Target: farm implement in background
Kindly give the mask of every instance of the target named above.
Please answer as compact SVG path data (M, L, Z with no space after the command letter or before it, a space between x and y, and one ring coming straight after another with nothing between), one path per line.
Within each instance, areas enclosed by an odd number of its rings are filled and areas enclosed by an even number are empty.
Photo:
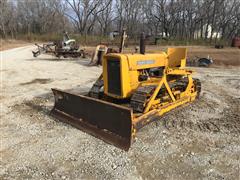
M59 58L62 57L66 58L70 57L73 58L77 58L82 56L84 59L85 55L84 49L80 49L79 45L77 45L75 39L70 39L69 35L65 32L63 37L63 41L53 42L48 43L43 45L35 44L37 46L37 50L36 51L32 51L34 57L37 57L42 54L49 54Z

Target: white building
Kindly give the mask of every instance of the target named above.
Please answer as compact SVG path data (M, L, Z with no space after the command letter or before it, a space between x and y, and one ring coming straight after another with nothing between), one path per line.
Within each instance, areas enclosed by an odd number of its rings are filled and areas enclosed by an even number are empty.
M109 33L109 36L110 40L114 40L116 36L119 36L121 34L117 31L113 31Z
M220 32L216 32L212 30L212 26L210 25L206 26L208 25L206 23L203 27L202 33L201 30L198 30L194 32L194 39L202 38L201 37L202 34L202 37L205 37L206 29L207 31L207 38L210 38L211 37L211 33L213 33L212 36L212 38L221 38L221 34Z

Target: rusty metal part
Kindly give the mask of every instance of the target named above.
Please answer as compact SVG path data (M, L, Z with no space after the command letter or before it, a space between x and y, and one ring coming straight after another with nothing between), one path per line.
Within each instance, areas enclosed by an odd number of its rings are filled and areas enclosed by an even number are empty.
M50 54L60 58L61 56L65 58L71 57L73 58L77 58L82 56L85 57L85 54L84 49L80 49L79 46L74 39L70 39L67 33L68 32L64 32L63 39L63 41L57 41L41 45L35 44L37 47L37 51L32 51L34 57L36 57L43 53L48 54Z
M65 51L61 49L55 49L57 50L53 53L57 56L55 57L59 57L63 56L65 58L71 57L74 58L81 57L82 53L82 51L74 51L76 50L69 51Z
M100 44L99 46L98 44L93 54L92 55L91 61L90 61L89 65L102 65L102 61L103 57L107 52L108 54L108 47L106 45Z
M45 53L54 54L55 50L55 43L53 42L45 44L42 45L42 46L36 43L35 42L35 46L37 46L37 50L36 51L32 51L34 57L38 57L41 53Z
M232 45L230 46L235 47L239 47L240 49L240 37L236 37L232 39Z
M197 56L193 59L188 59L187 64L189 66L196 67L194 66L204 67L208 67L215 62L214 61L213 59L209 57L205 58L206 57L197 57Z
M54 107L51 112L51 115L64 122L71 124L71 125L88 133L120 148L127 151L130 147L131 143L132 119L132 110L126 107L118 105L104 101L81 95L78 95L70 93L55 89L52 89L55 99L55 103Z
M145 54L145 34L143 33L141 33L140 42L140 54Z
M126 29L123 29L122 32L121 37L121 41L119 49L119 53L122 53L124 48L125 40L127 36L126 33Z
M122 53L123 51L126 38L127 38L126 29L123 29L121 36L121 40L120 45L118 50L111 48L113 47L108 47L107 45L101 44L97 45L97 46L94 52L93 52L91 60L89 64L91 66L102 65L103 57L105 54L114 53Z
M75 48L75 46L69 49L64 49L60 43L56 43L56 42L54 43L44 44L41 46L37 44L34 44L37 46L38 50L36 51L32 51L34 57L36 57L43 53L47 54L51 54L56 56L57 57L61 57L61 56L65 58L70 57L75 58L80 57L85 54L84 50L79 50L77 46Z

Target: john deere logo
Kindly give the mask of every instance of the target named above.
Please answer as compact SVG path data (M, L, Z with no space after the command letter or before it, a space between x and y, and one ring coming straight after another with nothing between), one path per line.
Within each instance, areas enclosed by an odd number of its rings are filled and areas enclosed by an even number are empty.
M155 62L155 60L139 60L141 61L137 61L137 65L145 65L154 64Z

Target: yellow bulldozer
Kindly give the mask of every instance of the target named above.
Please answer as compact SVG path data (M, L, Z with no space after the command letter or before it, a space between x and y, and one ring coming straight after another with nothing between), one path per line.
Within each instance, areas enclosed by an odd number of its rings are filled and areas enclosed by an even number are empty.
M52 89L55 99L55 105L51 112L53 116L60 120L68 123L90 134L127 151L130 147L133 140L138 130L156 119L152 117L160 116L169 111L177 107L195 100L199 96L201 89L201 84L199 80L192 78L193 70L186 69L186 48L169 48L166 52L162 52L154 54L145 54L145 50L140 48L141 54L132 54L112 53L104 56L103 61L102 73L87 94L83 95L75 94L56 89Z

